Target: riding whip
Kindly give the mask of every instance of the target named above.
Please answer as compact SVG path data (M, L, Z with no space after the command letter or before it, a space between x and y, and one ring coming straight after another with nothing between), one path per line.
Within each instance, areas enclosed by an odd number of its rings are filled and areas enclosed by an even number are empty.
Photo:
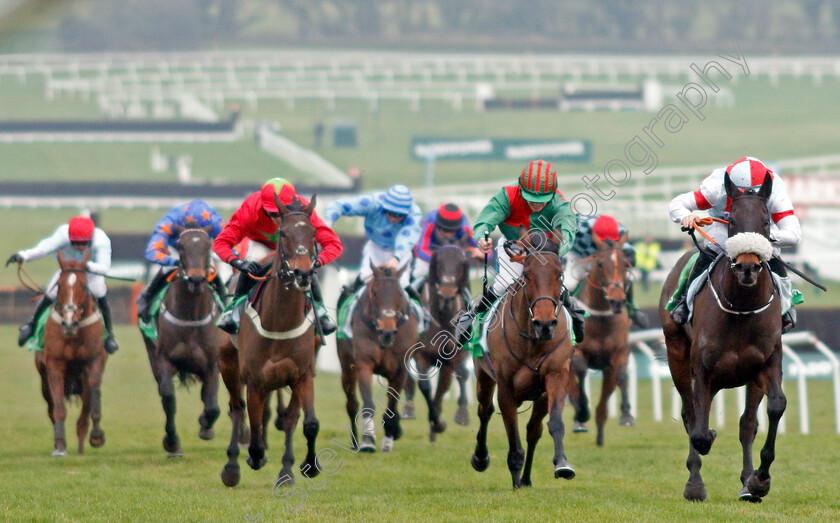
M483 284L483 288L482 297L486 295L487 291L487 287L488 281L487 276L488 254L486 251L484 254L484 267ZM484 240L489 242L490 230L486 230L484 234Z

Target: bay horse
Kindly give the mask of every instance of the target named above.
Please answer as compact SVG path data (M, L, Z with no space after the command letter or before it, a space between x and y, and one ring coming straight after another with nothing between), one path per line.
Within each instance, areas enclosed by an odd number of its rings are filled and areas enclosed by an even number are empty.
M250 424L250 441L246 463L257 471L266 464L265 411L270 393L282 387L291 387L291 397L284 411L285 452L282 459L282 467L276 484L291 484L295 482L292 468L294 464L293 437L301 409L304 413L303 434L307 441L306 457L299 467L305 477L315 477L319 472L315 454L315 442L320 426L314 408L314 385L315 363L320 341L314 331L315 313L306 296L314 273L315 249L315 229L311 222L316 196L306 206L299 200L294 200L286 207L275 195L275 202L280 214L277 243L269 275L262 284L253 303L249 303L243 312L239 332L220 351L221 375L230 395L230 412L233 423L230 441L227 451L228 460L221 474L222 482L229 487L237 485L240 479L238 439L244 428L245 403L242 388L247 386L247 407Z
M727 197L732 201L728 225L727 255L712 266L708 281L694 299L694 312L690 326L677 325L664 308L677 285L681 270L696 249L683 255L667 277L659 302L659 313L666 341L668 361L674 383L682 399L682 419L691 444L686 465L690 473L683 495L689 501L703 501L708 496L700 473L702 455L708 454L716 435L709 427L709 415L712 399L719 390L747 385L747 401L740 423L740 438L743 454L739 499L758 503L770 490L769 468L775 457L775 442L779 420L787 406L782 387L781 305L766 261L773 251L768 239L771 219L766 203L772 189L772 178L768 173L760 189L741 192L726 175L724 181ZM761 462L757 471L753 469L752 447L757 431L757 409L765 394L768 398L767 408L769 423L767 438L760 454ZM749 241L757 246L753 249L734 249L730 246L744 246L743 233L758 233Z
M418 372L417 383L429 408L430 441L435 441L437 434L446 430L446 422L440 418L443 398L450 387L454 373L467 360L468 352L459 350L447 351L446 341L454 339L455 326L452 321L460 311L465 310L468 304L469 274L469 259L463 250L468 243L464 242L444 245L433 251L430 261L428 277L421 293L424 304L429 311L432 319L431 324L420 338L420 342L410 355L416 363ZM459 399L459 410L455 420L468 420L465 391L462 385L462 393ZM430 380L436 373L438 378L437 386L433 397ZM414 391L411 386L412 394L407 396L407 400L411 400ZM437 371L430 371L430 367L435 367Z
M501 298L493 316L487 318L487 346L490 353L474 360L476 371L479 426L476 447L470 463L479 473L487 469L490 461L487 443L487 427L494 411L493 402L494 389L498 384L498 401L508 438L509 450L507 460L514 489L531 485L531 471L535 447L542 433L542 419L549 414L548 429L554 441L554 478L572 479L576 474L566 457L563 444L565 430L562 415L570 378L571 332L561 302L562 263L558 256L558 246L543 232L529 232L514 244L520 248L517 253L506 243L505 248L512 262L524 264L522 276L510 286ZM527 455L523 451L520 440L517 408L525 401L533 401L532 413L527 426Z
M622 395L620 425L629 426L635 425L635 420L631 415L627 387L627 365L630 352L628 341L630 322L626 307L626 274L629 264L621 248L627 240L626 232L616 241L602 240L593 234L593 242L597 249L596 253L580 262L590 266L583 280L578 298L588 315L585 320L585 339L576 345L572 360L573 371L570 387L570 398L575 410L574 432L585 432L590 413L584 385L584 380L589 369L601 370L603 374L601 395L596 412L597 435L596 442L599 447L604 445L604 427L607 417L607 401L618 385Z
M217 396L219 381L219 348L225 340L225 333L215 326L215 320L220 312L208 282L218 276L211 264L211 242L209 234L212 230L212 226L199 227L196 222L187 222L186 226L176 225L173 230L177 233L178 264L157 315L158 335L157 343L143 335L152 371L157 383L163 409L166 417L163 447L169 457L183 455L175 425L176 404L173 377L178 376L183 384L193 375L202 382L201 393L204 409L199 418L199 437L205 441L214 438L213 425L220 413Z
M90 446L97 448L105 444L105 435L100 425L101 417L101 383L107 356L104 346L101 312L96 308L94 297L87 288L86 265L90 258L90 249L84 252L83 260L66 259L60 250L56 253L61 271L57 284L57 296L44 328L44 349L35 354L35 364L41 378L42 392L48 406L48 414L54 428L54 449L51 456L66 456L65 424L66 410L64 399L73 395L81 395L82 402L81 412L77 422L78 453L82 455L90 421L94 422L90 435Z
M375 429L374 425L375 407L372 383L374 373L383 377L389 382L385 393L389 397L382 420L385 435L382 442L382 452L391 452L395 441L402 436L398 407L398 401L408 375L406 364L408 351L418 340L417 318L410 310L409 297L400 284L400 277L405 268L393 272L390 268L378 268L371 263L373 277L355 307L351 321L353 340L343 339L337 340L337 349L342 371L342 385L347 399L346 408L351 424L354 447L363 452L375 452ZM359 413L356 392L357 383L362 397L363 407ZM362 440L357 439L357 425L362 427Z

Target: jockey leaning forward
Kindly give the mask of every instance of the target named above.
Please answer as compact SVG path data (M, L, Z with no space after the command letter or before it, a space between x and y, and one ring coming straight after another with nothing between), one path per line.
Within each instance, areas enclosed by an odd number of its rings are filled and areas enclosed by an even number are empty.
M239 329L233 313L239 297L249 294L256 280L248 276L262 276L268 268L260 264L260 260L271 255L277 247L278 235L277 231L282 218L275 201L276 195L283 205L291 205L293 198L305 206L310 202L296 194L294 186L283 178L272 178L266 182L260 190L248 196L212 244L214 252L224 261L240 271L235 293L227 309L218 320L217 325L226 332L235 333ZM313 264L316 269L334 261L343 252L343 246L337 234L319 218L313 210L310 219L316 231L315 241L321 250ZM335 331L336 326L326 313L317 277L312 277L311 292L316 305L322 332L326 335ZM240 258L233 249L245 237L250 239L245 259Z
M194 222L200 227L212 226L208 234L211 240L215 239L225 226L222 216L211 206L202 200L198 199L184 204L179 204L168 211L157 223L146 247L145 258L150 263L157 264L161 266L153 278L136 299L138 316L142 321L149 322L150 304L167 282L172 273L177 270L178 258L170 255L170 249L174 250L177 246L178 234L175 230L176 226L185 227L188 222ZM210 280L210 284L223 301L226 295L226 290L221 278L217 277Z
M793 205L787 193L786 185L779 175L768 168L757 158L745 157L725 168L715 169L701 184L698 190L679 195L672 200L669 206L670 219L688 229L693 229L699 217L691 211L707 209L711 217L728 220L731 200L727 197L723 178L727 173L732 181L740 190L760 188L768 172L772 178L772 191L766 203L771 216L770 239L774 246L773 256L768 263L771 271L780 277L779 282L782 303L793 303L794 293L790 279L779 256L779 248L799 245L801 238L800 220L794 215ZM701 253L691 270L687 283L682 289L677 302L671 313L672 319L679 324L684 324L690 316L686 300L687 284L707 269L712 260ZM719 244L723 246L728 236L728 225L714 221L705 231ZM796 312L792 306L787 310L783 310L783 332L787 332L796 325Z
M82 216L78 216L69 220L67 224L60 225L52 235L42 240L33 248L19 251L10 257L6 264L33 261L59 251L68 259L83 260L85 251L90 249L90 258L86 265L88 286L100 309L107 332L104 349L111 355L119 349L115 340L110 307L107 301L107 289L104 277L111 265L111 241L105 232L96 226L92 219ZM60 269L53 276L48 285L45 293L40 300L32 317L20 329L18 343L21 347L34 334L39 316L55 301L58 292L57 283L61 273Z
M519 241L522 228L551 233L559 245L558 256L562 257L571 249L577 227L576 220L569 203L557 189L556 171L552 171L551 163L541 160L534 160L522 169L518 184L502 187L480 213L477 219L474 234L479 239L478 248L483 254L492 251L492 241L485 239L485 233L489 234L498 226L503 235L497 245L497 251L499 268L493 284L484 296L459 318L455 335L462 347L471 336L471 324L476 315L487 311L492 303L506 291L508 287L520 277L524 268L522 264L511 261L503 246L506 240ZM561 300L571 314L575 339L579 342L583 340L583 313L571 304L571 298L565 288L561 288Z

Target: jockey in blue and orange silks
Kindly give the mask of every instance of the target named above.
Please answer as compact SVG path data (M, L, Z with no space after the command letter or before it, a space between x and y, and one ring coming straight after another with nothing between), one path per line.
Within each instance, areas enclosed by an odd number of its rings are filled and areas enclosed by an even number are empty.
M154 298L163 288L178 262L178 258L172 255L177 243L178 235L175 231L176 226L184 227L189 222L194 222L200 227L211 226L209 236L212 242L224 228L224 221L221 215L211 206L202 200L198 199L184 204L179 204L168 211L157 223L146 247L145 258L150 263L162 266L150 282L137 298L137 307L138 317L144 321L149 322L150 305ZM209 281L223 301L227 294L224 285L220 278L215 278Z

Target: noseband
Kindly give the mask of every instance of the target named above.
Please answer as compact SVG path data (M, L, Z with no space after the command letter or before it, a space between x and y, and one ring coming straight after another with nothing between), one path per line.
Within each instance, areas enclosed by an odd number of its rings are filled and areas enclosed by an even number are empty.
M375 319L368 317L364 312L363 307L358 307L358 312L364 324L372 331L379 335L384 333L374 320L378 320L383 318L396 318L396 322L395 329L398 330L410 317L410 306L408 302L408 298L404 290L400 289L401 295L405 298L406 306L405 310L399 313L390 310L384 311L379 311ZM382 281L391 280L399 282L399 278L386 276L387 277L381 277L371 281L368 285L368 300L371 307L373 306L372 284L376 281Z

